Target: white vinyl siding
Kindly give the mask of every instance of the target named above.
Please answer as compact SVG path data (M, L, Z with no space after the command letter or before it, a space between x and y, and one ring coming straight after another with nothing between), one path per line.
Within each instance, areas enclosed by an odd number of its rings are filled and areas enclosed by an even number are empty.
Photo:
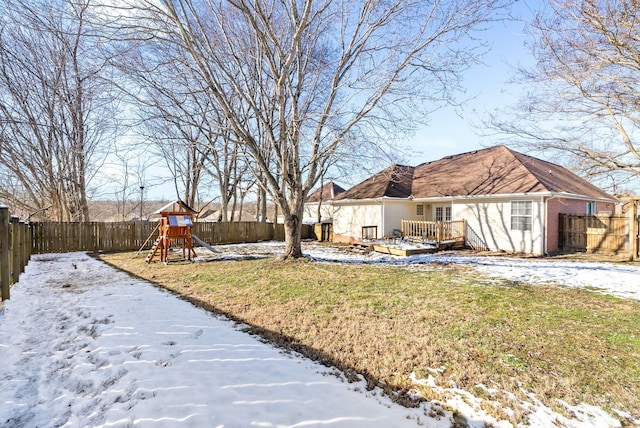
M485 198L479 202L470 198L465 200L456 201L453 205L456 219L466 219L468 238L484 244L487 248L493 251L501 250L537 254L542 254L544 242L542 238L543 229L541 227L541 205L540 201L520 200L524 202L531 202L530 214L531 230L511 230L511 204L515 199Z
M400 229L402 220L436 220L436 213L441 221L465 219L468 239L493 251L501 250L534 254L543 254L544 249L542 209L544 201L527 199L518 200L512 197L478 198L469 197L451 202L440 201L419 203L415 201L400 200L365 201L358 203L347 203L339 202L334 205L333 236L350 237L355 240L362 239L363 235L362 227L377 226L377 239L393 236L394 229ZM512 214L516 215L514 222L520 226L524 224L530 230L512 230ZM423 205L423 218L417 215L417 205ZM584 201L580 201L580 209L584 209ZM512 211L512 202L515 202L516 209ZM518 219L526 216L526 220Z
M364 204L344 205L334 205L333 233L337 235L348 236L357 239L361 239L362 235L362 228L369 226L378 226L378 233L380 232L382 223L382 215L381 217L382 207L378 204Z

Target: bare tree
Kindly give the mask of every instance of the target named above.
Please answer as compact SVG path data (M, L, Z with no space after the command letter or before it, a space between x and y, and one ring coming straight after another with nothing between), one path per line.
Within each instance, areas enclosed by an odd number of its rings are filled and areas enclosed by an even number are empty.
M210 151L210 145L204 143L202 133L207 131L199 127L194 127L180 121L172 121L167 117L157 117L152 120L146 120L144 124L144 134L148 139L148 148L157 152L158 157L162 158L164 166L170 173L172 177L176 195L190 206L194 206L198 200L198 190L205 180L203 176L207 173L205 166L209 161Z
M140 212L140 203L141 199L140 195L143 191L143 187L149 188L146 178L146 172L150 165L149 164L155 160L141 155L134 150L125 149L121 150L115 149L113 154L110 157L110 162L104 166L110 171L111 176L111 180L108 187L112 193L107 193L109 196L114 198L116 202L117 219L120 221L126 221L135 217L143 217L135 214Z
M142 126L138 126L138 131L143 137L147 150L153 150L163 161L164 165L172 175L176 194L190 206L194 206L197 200L199 186L206 172L205 165L218 135L210 131L208 115L212 112L207 97L202 95L201 84L190 75L189 70L181 66L183 62L166 50L173 46L160 46L152 44L144 44L130 54L130 61L120 64L120 67L133 82L129 92L133 94ZM164 56L175 59L167 62Z
M518 81L527 85L530 90L512 111L516 114L495 114L491 119L491 124L511 136L519 136L519 145L534 150L548 150L587 177L598 179L606 186L618 192L620 184L630 179L638 183L640 176L640 71L640 17L637 0L551 0L546 8L538 12L528 28L531 36L530 49L536 61L534 65L520 70Z
M408 1L404 0L264 1L233 0L223 2L213 1L163 0L160 6L150 0L143 11L152 19L143 25L156 37L179 46L187 54L192 67L198 70L209 92L241 145L256 176L262 174L266 188L285 218L286 257L301 257L301 223L305 197L318 180L327 163L334 157L347 135L358 135L358 150L368 154L375 146L371 137L375 132L391 134L412 121L424 121L423 112L452 99L452 92L458 88L460 73L476 59L470 32L494 17L494 12L508 2L503 0Z
M133 41L126 60L118 60L118 66L130 83L125 86L138 110L141 125L138 129L148 149L152 150L161 158L173 178L176 194L189 205L195 206L204 187L217 185L222 207L223 221L227 221L227 208L230 203L235 204L238 193L237 187L247 170L239 156L236 140L226 125L198 70L190 66L182 51L160 39Z
M23 1L5 0L0 7L1 20L0 37L0 174L13 176L21 185L27 198L24 202L32 212L52 204L50 212L58 220L88 221L87 188L100 163L99 148L113 128L112 95L110 85L101 77L106 63L99 57L100 43L88 21L89 1Z

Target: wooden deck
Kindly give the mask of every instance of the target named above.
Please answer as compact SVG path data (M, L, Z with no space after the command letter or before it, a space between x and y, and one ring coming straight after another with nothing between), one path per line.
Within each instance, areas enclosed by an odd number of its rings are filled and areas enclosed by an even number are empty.
M416 254L420 254L431 253L446 249L461 248L465 246L466 242L466 224L465 220L444 222L424 221L402 220L402 228L400 237L389 238L389 245L384 242L378 242L373 244L372 249L377 252L401 256L408 256ZM429 245L429 247L424 247L416 246L414 249L409 246L399 246L397 242L398 239L405 242L411 242L424 245Z
M392 246L387 246L382 243L380 244L373 245L373 250L377 252L385 254L389 254L399 256L409 256L417 254L424 254L433 253L439 250L435 248L399 248Z

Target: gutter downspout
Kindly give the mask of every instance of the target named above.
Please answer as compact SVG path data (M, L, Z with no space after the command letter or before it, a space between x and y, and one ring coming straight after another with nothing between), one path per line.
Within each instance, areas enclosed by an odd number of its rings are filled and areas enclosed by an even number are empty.
M548 221L548 200L543 195L541 198L541 208L543 212L541 216L540 222L541 232L541 248L543 257L548 255L548 244L547 233L548 227L547 229Z
M384 236L385 224L385 201L383 197L381 207L381 229L380 233ZM376 239L380 239L381 237L376 236Z

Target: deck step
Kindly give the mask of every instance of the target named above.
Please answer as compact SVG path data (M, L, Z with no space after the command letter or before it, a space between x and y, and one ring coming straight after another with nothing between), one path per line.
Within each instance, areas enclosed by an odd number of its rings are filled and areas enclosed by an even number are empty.
M347 251L359 253L365 253L373 251L373 246L372 244L362 243L351 243L346 249Z

